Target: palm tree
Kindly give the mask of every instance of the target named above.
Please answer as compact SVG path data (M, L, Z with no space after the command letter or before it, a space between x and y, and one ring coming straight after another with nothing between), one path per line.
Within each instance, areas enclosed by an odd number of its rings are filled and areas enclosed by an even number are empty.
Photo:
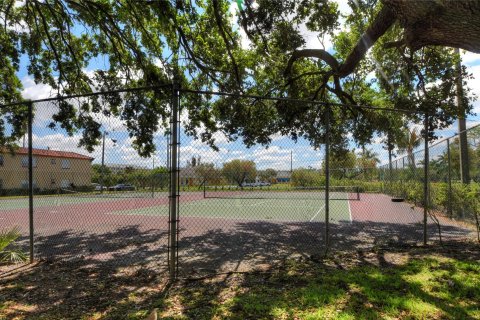
M376 165L381 162L380 161L378 157L378 153L374 152L372 149L368 149L364 147L362 147L362 151L360 155L361 156L360 160L364 168L369 168L376 167Z
M372 178L378 163L380 163L380 161L378 157L378 153L377 153L370 149L365 148L365 146L362 146L362 150L357 161L359 167L364 176L369 179Z
M413 168L415 168L415 159L414 150L421 144L422 138L417 128L413 128L410 130L406 129L404 133L397 142L398 151L401 153L406 153L408 158L409 165Z

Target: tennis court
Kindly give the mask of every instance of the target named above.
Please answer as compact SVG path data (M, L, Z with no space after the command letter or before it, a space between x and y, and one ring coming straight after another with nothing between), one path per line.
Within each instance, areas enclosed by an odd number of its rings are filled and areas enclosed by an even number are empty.
M319 190L233 190L190 191L180 192L179 201L179 254L185 266L193 268L206 265L219 267L232 266L246 260L269 262L291 253L315 254L321 250L324 238L326 208L325 193ZM87 258L94 263L110 263L127 265L133 263L165 263L168 248L169 210L168 192L138 193L68 194L52 196L36 196L34 200L34 218L35 252L40 257L51 257L56 259ZM376 239L386 237L403 243L421 241L423 212L420 208L413 208L407 203L393 203L388 196L380 194L360 194L337 190L330 193L329 220L331 224L332 243L340 248L370 246L375 244ZM24 237L24 245L28 245L28 199L24 197L0 199L0 226L5 227L19 226ZM442 220L445 236L463 236L468 231L450 220ZM429 233L434 237L436 229L429 220Z
M284 190L280 191L262 190L213 190L206 192L183 192L180 199L181 205L181 216L189 217L285 221L298 221L321 222L325 221L325 195L323 190L298 190L294 191ZM36 196L34 202L34 208L40 212L53 212L63 215L77 214L81 211L88 211L99 214L151 216L167 217L169 212L168 201L168 194L164 192L151 193L147 192L99 193L90 193L70 192L65 194L46 196ZM343 188L342 190L330 192L330 199L335 201L335 205L330 205L330 221L334 223L342 221L352 221L349 201L359 200L359 194ZM0 212L20 213L28 208L28 199L24 197L13 197L0 200Z
M274 192L247 192L225 191L213 193L206 197L201 193L184 193L181 199L181 217L192 217L207 218L253 220L321 222L325 221L325 204L324 195L316 192L308 193ZM157 216L168 216L168 206L164 203L154 207L143 207L109 212L109 214L134 215ZM330 208L330 221L334 223L342 221L351 221L351 215L348 197L346 196L342 199L337 199L335 205Z

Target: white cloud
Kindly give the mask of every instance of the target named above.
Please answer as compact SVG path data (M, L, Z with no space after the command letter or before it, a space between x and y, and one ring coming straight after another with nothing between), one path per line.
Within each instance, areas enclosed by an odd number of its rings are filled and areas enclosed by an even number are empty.
M480 113L480 65L477 65L473 66L467 66L467 71L472 74L474 78L473 79L469 79L467 82L468 87L472 90L472 93L476 95L477 99L478 100L473 103L473 111L476 113Z
M480 54L467 51L463 51L461 55L463 65L464 64L471 65L473 64L480 63Z
M33 78L29 76L25 76L25 77L21 79L24 88L22 91L22 95L24 99L28 99L33 100L43 99L51 97L54 93L53 88L46 84L36 84Z

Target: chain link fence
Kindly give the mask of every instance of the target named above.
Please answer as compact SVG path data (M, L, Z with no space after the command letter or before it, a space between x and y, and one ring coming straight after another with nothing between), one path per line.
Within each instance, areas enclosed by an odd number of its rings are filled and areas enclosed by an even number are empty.
M320 256L330 250L361 250L378 246L407 245L442 239L465 239L476 225L478 166L476 156L479 143L475 128L468 130L471 184L459 182L458 138L454 137L428 147L429 152L408 150L406 156L392 160L392 151L385 148L385 137L375 136L369 144L358 145L347 131L342 136L342 149L331 130L340 126L345 112L351 112L342 105L288 99L187 91L167 86L162 88L149 88L102 93L93 95L44 100L20 105L31 111L28 134L11 150L3 149L0 159L0 230L18 227L22 234L21 244L30 249L31 258L58 259L80 263L121 267L141 265L157 271L169 270L170 276L238 270L249 270L281 261L290 256ZM190 134L191 122L187 115L185 104L201 100L231 104L233 113L236 104L262 104L266 108L292 108L302 103L318 106L316 116L311 119L318 136L310 140L282 133L271 135L269 145L243 142L241 132L235 140L219 132L213 134L214 146L203 140L201 127L197 139ZM76 124L60 120L71 112L93 126L99 125L96 137L76 128ZM145 153L133 132L141 134L143 129L153 131L153 142ZM139 113L127 113L129 102L144 106ZM83 147L90 141L95 141L93 148ZM401 112L378 108L379 112Z

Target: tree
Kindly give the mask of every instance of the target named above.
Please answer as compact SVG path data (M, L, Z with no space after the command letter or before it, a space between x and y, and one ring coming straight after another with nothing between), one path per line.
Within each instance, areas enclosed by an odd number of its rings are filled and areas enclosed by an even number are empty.
M129 168L134 170L126 170L130 167L127 167L124 172L125 181L134 185L138 188L144 189L146 188L150 188L152 185L152 181L150 171L152 170L144 169L137 169Z
M154 179L152 184L154 188L158 187L158 188L162 189L168 186L170 177L169 176L169 172L168 168L164 167L157 167L150 171L150 179Z
M359 164L360 168L365 169L375 168L380 161L378 158L378 154L372 150L364 147L362 147L362 150L360 154L360 158L357 158L358 166Z
M21 84L16 73L20 67L20 57L26 56L29 74L39 83L49 84L59 94L81 94L93 91L166 84L176 77L183 87L191 89L215 89L232 92L284 96L295 98L366 104L395 108L430 111L432 128L448 126L457 115L454 105L455 60L448 46L479 52L478 30L480 6L469 0L446 1L362 0L349 2L353 12L345 21L347 31L334 33L340 22L336 2L329 0L294 1L261 0L254 7L249 0L235 18L231 16L230 2L222 0L200 1L149 1L32 0L21 2L7 0L0 3L1 35L0 104L20 100ZM186 132L214 146L214 132L221 130L232 139L242 138L247 145L256 143L269 144L272 134L280 132L295 139L302 135L316 147L325 142L325 109L317 106L230 97L220 99L190 95L185 98L184 111L191 121L185 126ZM52 117L51 128L61 127L70 134L81 133L80 146L92 151L101 141L99 114L122 118L133 140L133 145L141 156L147 157L155 151L153 136L160 126L168 125L170 89L152 92L113 94L74 101L62 100L57 103L58 112ZM375 132L387 134L389 113L349 107L334 110L331 137L332 145L339 149L346 149L345 137L350 131L360 144L368 142ZM0 114L13 130L0 130L0 144L11 144L24 134L27 114L25 106L11 106L0 109ZM305 42L298 27L301 23L321 36L333 35L335 55L320 49L303 49ZM94 59L108 59L106 70L96 70L91 78L85 69ZM251 42L251 47L244 48L238 26L242 27ZM396 118L395 122L418 121L418 116L413 115L408 119ZM370 73L377 73L377 85L368 78ZM468 78L463 69L463 80Z
M187 160L187 164L185 165L188 167L195 167L201 164L201 158L199 155L197 158L194 156L192 156L191 160Z
M213 163L202 163L195 166L195 172L198 177L199 177L200 181L199 180L199 185L207 184L214 184L218 183L221 179L221 172L217 169Z
M92 167L93 173L92 178L92 182L95 183L103 183L104 186L109 186L115 184L116 181L110 169L106 166L104 166L102 175L102 165L100 164L93 164Z
M343 152L335 152L330 155L330 164L329 168L331 177L340 179L347 178L352 171L357 173L357 157L353 151L347 151ZM325 173L325 165L323 162L322 169Z
M300 187L309 187L322 186L324 183L324 179L319 171L311 169L304 168L301 168L293 170L291 178L291 182L293 186Z
M244 160L237 159L229 161L223 164L222 173L228 181L235 183L240 187L242 187L243 183L249 181L255 180L257 172L255 162L248 160Z
M380 161L378 157L378 154L370 149L363 147L361 152L357 158L357 164L360 170L360 171L366 179L372 179L373 177L376 173L377 165Z
M267 168L269 169L262 170L258 172L258 175L261 180L267 182L272 182L272 180L276 178L277 174L277 171L271 168Z
M464 94L462 76L462 68L461 61L459 58L456 65L457 78L456 85L457 98L458 126L458 134L460 142L460 149L461 177L462 183L470 183L470 173L468 153L468 145L466 128L466 115L464 105ZM456 54L459 55L458 47L455 51Z
M418 129L414 127L414 128L405 130L404 133L397 142L398 149L400 153L406 153L408 158L408 163L413 170L416 167L414 150L421 144L422 138L420 134L418 133Z

